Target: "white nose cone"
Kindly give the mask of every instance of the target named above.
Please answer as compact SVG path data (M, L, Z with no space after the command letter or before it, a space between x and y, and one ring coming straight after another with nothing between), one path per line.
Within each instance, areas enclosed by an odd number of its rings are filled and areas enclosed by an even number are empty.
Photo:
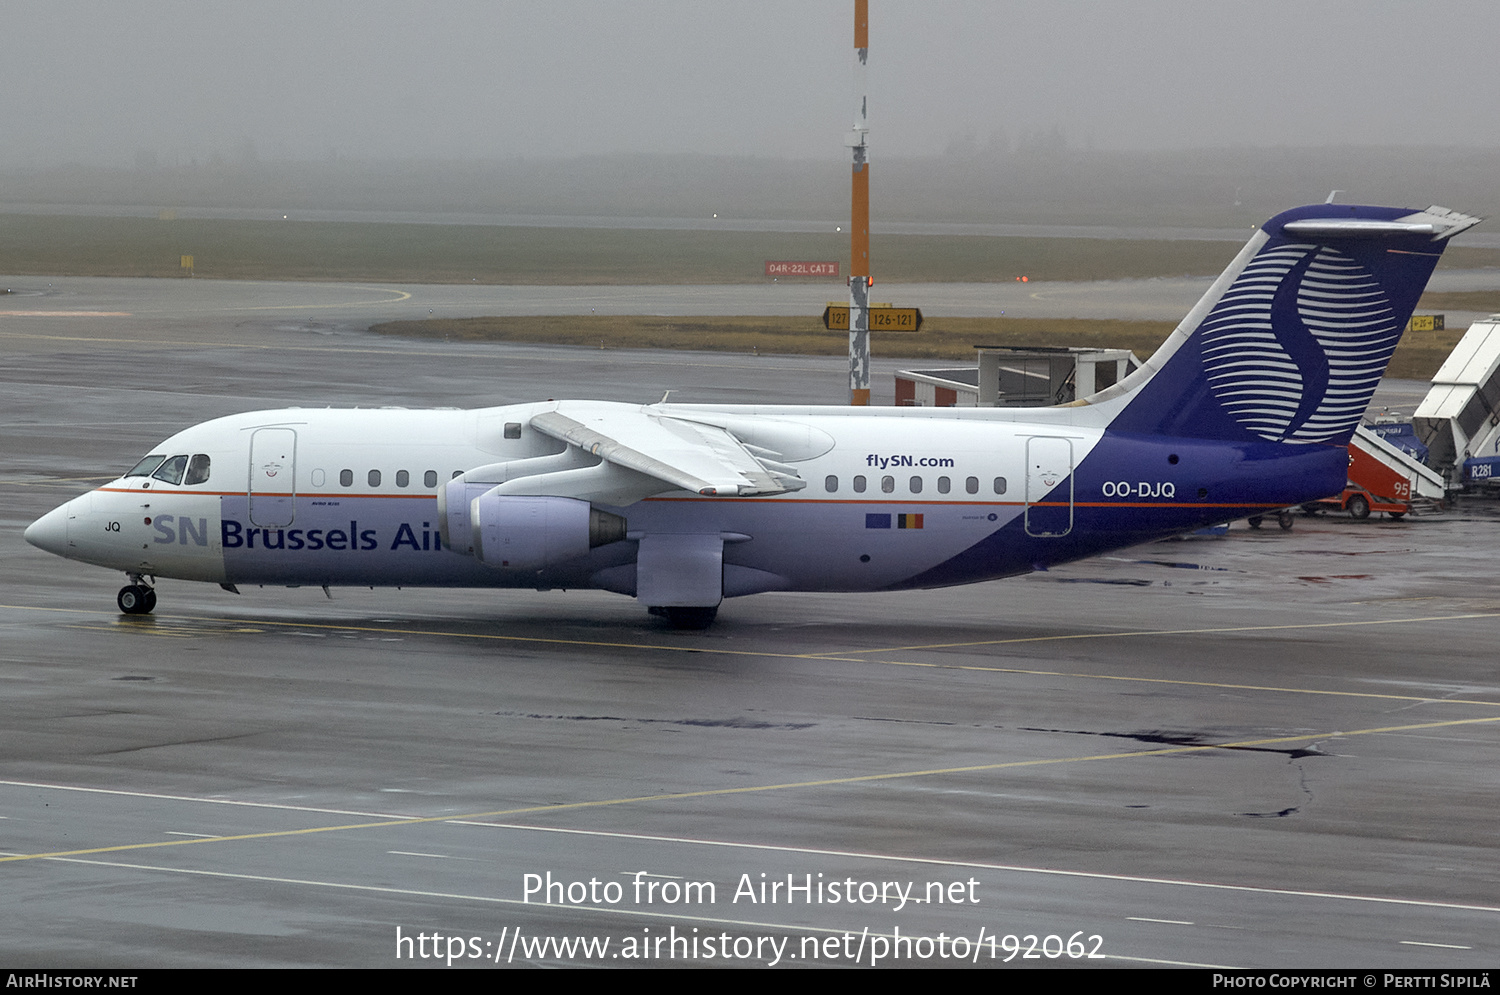
M68 509L70 505L66 504L55 509L33 523L24 532L25 541L45 551L62 556L68 555Z

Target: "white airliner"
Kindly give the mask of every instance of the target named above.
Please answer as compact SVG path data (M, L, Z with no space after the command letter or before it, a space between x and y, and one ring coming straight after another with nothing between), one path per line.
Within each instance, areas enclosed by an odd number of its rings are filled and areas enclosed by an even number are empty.
M153 610L156 578L243 584L591 588L627 594L682 628L707 626L724 598L770 591L886 591L954 585L1004 577L1335 494L1345 487L1348 443L1448 238L1479 221L1442 208L1417 210L1323 204L1287 211L1266 223L1143 368L1097 394L1060 407L963 409L635 404L564 400L473 410L277 409L214 419L168 438L121 477L71 501L29 526L24 537L45 551L127 573L117 604L127 614Z

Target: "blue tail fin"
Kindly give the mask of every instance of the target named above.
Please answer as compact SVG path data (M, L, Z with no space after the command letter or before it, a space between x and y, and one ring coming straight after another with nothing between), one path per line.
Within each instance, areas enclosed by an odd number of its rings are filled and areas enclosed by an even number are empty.
M1426 211L1324 204L1288 210L1267 222L1167 341L1138 372L1089 401L1123 406L1110 423L1111 430L1220 440L1345 445L1359 423L1448 238L1480 220L1435 207Z

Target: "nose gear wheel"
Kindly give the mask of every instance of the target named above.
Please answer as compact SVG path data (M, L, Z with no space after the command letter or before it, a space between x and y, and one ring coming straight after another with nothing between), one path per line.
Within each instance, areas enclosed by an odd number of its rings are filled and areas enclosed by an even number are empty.
M117 605L122 613L134 615L147 614L153 610L157 601L157 595L152 587L142 584L132 584L121 588L117 595Z

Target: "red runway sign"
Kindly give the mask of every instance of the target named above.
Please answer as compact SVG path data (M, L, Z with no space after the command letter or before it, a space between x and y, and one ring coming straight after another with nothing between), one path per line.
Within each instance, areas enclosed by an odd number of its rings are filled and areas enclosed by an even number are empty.
M786 261L766 260L765 265L765 275L769 277L795 276L806 277L838 277L840 265L838 261Z

